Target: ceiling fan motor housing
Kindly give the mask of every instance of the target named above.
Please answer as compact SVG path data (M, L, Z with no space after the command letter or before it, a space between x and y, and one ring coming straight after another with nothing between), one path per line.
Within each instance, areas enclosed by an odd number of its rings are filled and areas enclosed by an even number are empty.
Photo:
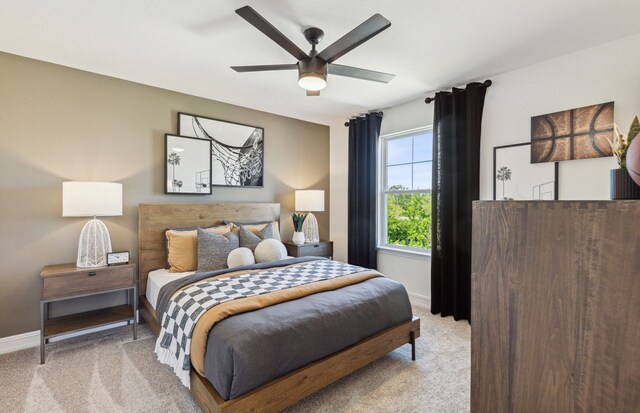
M325 88L328 70L328 64L320 58L313 56L299 61L298 66L299 73L298 80L298 84L304 89L311 91L317 91Z
M304 74L314 73L322 76L325 80L328 72L328 65L325 61L320 58L314 56L306 59L300 60L298 64L299 68L299 77Z

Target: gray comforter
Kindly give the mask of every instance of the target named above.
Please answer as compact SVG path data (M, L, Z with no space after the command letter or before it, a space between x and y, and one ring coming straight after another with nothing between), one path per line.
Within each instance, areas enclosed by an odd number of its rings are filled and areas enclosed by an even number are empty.
M241 395L261 385L310 363L343 349L385 329L411 319L412 313L407 293L402 284L382 277L367 280L361 283L275 305L256 311L235 315L216 324L209 334L205 359L205 375L221 396L227 400ZM201 279L225 273L228 269L214 272L198 273L166 285L160 292L157 308L159 321L170 297L177 289ZM297 258L272 263L247 266L247 269L266 268L311 260L316 258Z

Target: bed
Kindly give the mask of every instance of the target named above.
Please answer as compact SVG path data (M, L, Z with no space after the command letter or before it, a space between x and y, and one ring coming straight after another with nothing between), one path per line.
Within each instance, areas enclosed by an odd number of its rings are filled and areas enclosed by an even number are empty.
M219 323L210 331L203 368L190 368L191 394L204 412L278 412L406 343L412 345L412 357L415 357L415 339L420 335L420 322L416 316L396 323L391 314L383 322L395 324L373 331L366 321L372 318L367 312L397 301L392 294L380 294L385 278L377 278L342 288L314 294L304 298L285 302L247 313L235 315ZM155 308L163 303L161 291L183 276L185 280L198 275L193 273L169 274L163 269L166 259L164 232L167 228L204 227L218 224L225 220L249 222L280 220L280 204L270 203L209 203L205 204L140 204L139 209L139 246L138 253L139 269L140 313L155 335L159 334L161 328ZM246 345L239 339L241 328L256 333L266 324L284 325L286 320L288 330L305 331L295 340L301 350L297 360L291 355L296 348L282 331L269 331L262 334L253 334L266 348L270 343L274 349L262 351L287 351L286 357L267 357L255 374L245 372L261 361L251 357ZM326 313L324 317L343 317L341 323L352 322L355 327L363 325L350 342L330 341L334 346L329 354L317 353L312 344L329 334L326 321L305 322L301 314L314 314L321 312ZM225 351L223 337L238 352L246 354L246 360L236 364L232 373L220 374L206 364L220 366L230 363ZM346 312L339 310L342 304L346 310L353 300L369 301L356 311ZM293 260L277 264L286 268L307 263ZM230 376L242 376L243 369L237 366L244 363L245 378L241 380ZM332 313L322 310L330 307L339 308Z

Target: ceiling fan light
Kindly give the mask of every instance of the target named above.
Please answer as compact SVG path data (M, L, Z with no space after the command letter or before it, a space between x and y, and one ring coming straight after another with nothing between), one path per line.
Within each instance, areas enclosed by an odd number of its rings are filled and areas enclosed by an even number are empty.
M304 89L310 91L317 91L321 90L325 88L327 84L326 80L326 76L322 74L313 72L309 72L305 73L300 73L299 76L298 85Z

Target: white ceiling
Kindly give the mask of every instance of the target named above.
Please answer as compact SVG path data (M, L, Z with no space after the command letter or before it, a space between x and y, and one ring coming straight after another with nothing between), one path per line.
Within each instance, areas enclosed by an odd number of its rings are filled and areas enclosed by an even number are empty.
M374 108L383 108L424 96L435 90L476 80L640 32L640 1L634 0L318 0L229 0L221 1L207 0L55 0L0 0L0 50L11 53L150 85L324 124ZM315 26L326 31L321 50L375 13L380 13L392 22L391 27L343 57L337 63L397 74L388 85L333 76L320 97L307 97L297 83L297 72L235 73L229 65L296 63L294 58L233 12L248 3L306 52L310 48L302 34L304 27Z

